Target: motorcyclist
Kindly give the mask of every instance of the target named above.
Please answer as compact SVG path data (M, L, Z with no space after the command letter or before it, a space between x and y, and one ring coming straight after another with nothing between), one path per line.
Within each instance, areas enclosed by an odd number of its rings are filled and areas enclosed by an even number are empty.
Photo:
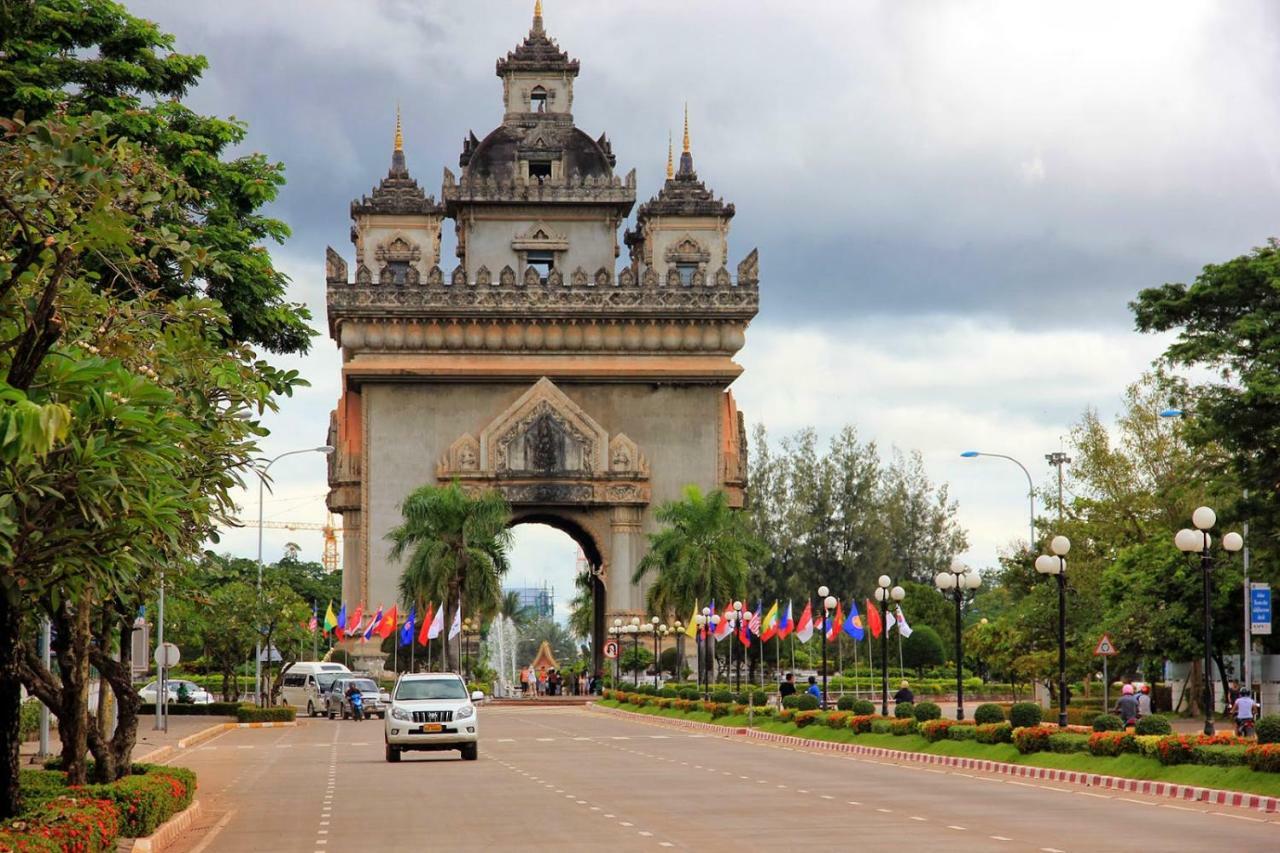
M1238 697L1234 702L1232 706L1233 717L1236 723L1237 736L1249 736L1253 734L1255 720L1258 709L1258 703L1252 699L1249 689L1241 689Z
M353 720L360 721L363 717L363 694L355 681L349 683L344 695L348 701L352 711Z

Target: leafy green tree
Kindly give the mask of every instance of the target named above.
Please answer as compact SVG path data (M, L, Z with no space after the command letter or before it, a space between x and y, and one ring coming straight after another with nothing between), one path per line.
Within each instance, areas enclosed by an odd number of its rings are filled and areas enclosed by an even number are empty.
M473 497L462 490L457 481L445 486L423 486L409 495L401 506L403 522L387 534L392 546L388 557L395 562L405 561L398 587L401 598L406 605L416 604L419 612L426 612L426 601L440 601L446 615L453 613L460 599L468 611L492 612L501 600L501 579L509 569L507 554L511 542L509 506L498 492L489 490ZM445 643L446 666L452 652Z
M245 141L246 127L242 122L198 115L178 100L197 83L208 64L204 57L174 53L174 39L154 23L131 15L121 4L107 0L20 0L4 4L0 19L0 118L21 114L30 122L60 114L79 116L100 113L108 119L107 133L139 142L177 179L194 191L181 209L156 211L154 224L168 235L164 241L143 236L139 252L152 262L121 277L110 263L97 266L100 286L120 296L131 295L136 283L173 298L203 294L219 301L230 321L219 333L231 341L248 341L276 352L305 352L313 333L307 325L310 315L303 305L286 302L287 277L275 268L261 244L265 241L281 242L290 234L285 223L262 214L284 183L283 168L257 152L226 158Z
M520 593L514 590L503 592L499 608L500 612L510 618L517 628L527 625L537 616L535 608L531 606L522 604L520 600Z
M645 671L649 668L653 661L653 656L651 650L645 647L642 640L640 645L633 647L629 644L621 654L620 661L621 672L628 676L643 681Z
M593 590L594 581L591 575L586 572L575 577L574 595L569 603L569 609L568 630L576 637L588 639L593 638L594 628L595 604Z
M932 628L927 625L914 626L911 635L902 641L903 666L915 669L919 677L923 677L923 669L945 663L948 656L939 634Z
M641 583L650 574L657 575L648 589L648 604L652 613L673 617L691 612L695 602L728 601L745 594L749 563L763 548L748 531L745 518L729 506L727 496L717 489L705 495L698 487L690 485L685 487L682 500L664 503L654 514L664 529L649 536L649 549L633 573L632 583Z

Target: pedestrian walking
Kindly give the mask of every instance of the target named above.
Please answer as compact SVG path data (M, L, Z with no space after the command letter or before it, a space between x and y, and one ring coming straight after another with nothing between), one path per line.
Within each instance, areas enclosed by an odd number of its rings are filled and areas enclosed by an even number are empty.
M893 699L895 706L899 704L914 704L914 695L909 685L908 681L904 679L900 683L900 687L894 694Z
M812 675L808 677L808 686L806 693L815 697L820 703L822 699L822 695L820 687L818 686L816 676Z
M787 673L784 680L779 687L779 698L783 699L796 693L796 686L794 682L794 673Z

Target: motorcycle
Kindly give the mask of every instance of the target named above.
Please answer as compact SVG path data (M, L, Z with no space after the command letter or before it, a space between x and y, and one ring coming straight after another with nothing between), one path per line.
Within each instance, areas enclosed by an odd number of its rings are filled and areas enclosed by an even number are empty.
M353 720L358 721L363 720L363 696L359 693L354 693L349 698Z
M1255 721L1251 718L1239 719L1236 722L1236 733L1238 737L1253 737L1255 733Z

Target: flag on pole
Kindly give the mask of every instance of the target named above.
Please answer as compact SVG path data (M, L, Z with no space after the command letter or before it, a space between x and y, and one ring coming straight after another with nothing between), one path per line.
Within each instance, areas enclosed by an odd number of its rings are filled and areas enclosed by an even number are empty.
M789 600L787 608L779 620L777 635L780 639L786 639L794 629L794 621L792 611L792 602Z
M377 630L378 635L383 639L390 637L393 632L397 630L399 617L397 607L394 603L393 606L387 614L383 618L380 626Z
M310 633L314 634L318 625L318 613L315 605L313 605L313 613L306 627Z
M732 606L728 606L715 629L714 634L715 640L718 642L731 635L733 628L731 617L733 610Z
M753 612L749 625L749 629L753 635L759 637L762 631L763 617L763 610L762 601L758 599L756 608Z
M873 605L870 600L866 600L865 603L867 607L868 626L873 637L880 638L883 628L882 621L878 611Z
M763 618L762 623L761 641L765 642L777 635L779 626L778 615L778 601L776 600Z
M434 623L434 604L428 601L428 607L417 638L417 643L424 646L428 645L431 637L430 631Z
M806 606L800 617L795 630L797 638L802 642L807 642L811 639L814 630L814 626L811 601L806 601Z
M886 613L887 621L884 628L886 638L891 630L892 631L896 624L895 618L892 612Z
M830 620L830 624L826 627L825 635L827 643L835 642L838 638L843 619L842 603L838 601L836 611L834 617Z
M848 616L844 623L843 628L844 632L856 641L862 640L865 635L864 629L861 617L857 608L855 600L851 600L851 608Z
M699 614L698 602L695 600L692 613L684 630L685 635L691 638L697 636L698 631L697 618Z
M413 644L416 618L416 605L413 605L406 621L400 631L399 642L400 645L408 645Z
M461 606L459 601L448 635L448 639L452 640L456 636L461 633Z
M440 635L443 630L443 604L440 609L435 611L434 617L427 632L427 640L435 639Z
M381 626L384 616L382 605L380 604L374 616L366 629L362 635L362 640L367 641L372 637L374 633L378 631Z
M357 633L359 627L362 621L363 613L363 604L358 604L351 618L347 623L345 628L346 634L351 635Z
M346 611L345 602L343 602L335 619L335 624L333 630L334 636L338 639L342 639L345 631L346 619Z
M900 634L904 638L909 637L913 632L906 620L900 605L895 605L895 611L896 621Z
M326 634L332 632L338 624L338 620L333 611L331 599L330 600L325 614L322 633Z

